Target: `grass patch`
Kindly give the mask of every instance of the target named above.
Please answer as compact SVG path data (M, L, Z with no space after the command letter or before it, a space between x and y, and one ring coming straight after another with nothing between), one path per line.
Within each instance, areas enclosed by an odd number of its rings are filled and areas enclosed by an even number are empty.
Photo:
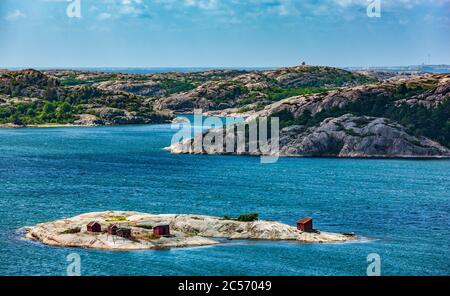
M74 234L79 233L81 232L81 228L79 227L74 227L76 228L71 228L63 231L58 234Z
M123 222L127 221L127 217L125 216L113 216L108 218L104 221L109 222Z
M156 240L162 238L158 235L154 234L150 234L146 237L150 240Z

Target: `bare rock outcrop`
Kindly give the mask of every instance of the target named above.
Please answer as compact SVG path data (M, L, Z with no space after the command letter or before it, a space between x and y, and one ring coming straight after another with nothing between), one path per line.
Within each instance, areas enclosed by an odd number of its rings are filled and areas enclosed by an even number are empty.
M155 97L164 96L168 93L161 87L160 83L153 81L106 81L93 85L100 89L109 91L118 92L126 92L138 95L149 97Z
M283 128L280 132L279 152L275 155L297 157L345 157L372 158L376 157L383 158L445 158L450 157L450 150L436 142L422 136L414 136L408 133L407 129L401 125L385 118L381 118L362 116L355 116L350 113L336 118L327 118L316 126L310 127L294 125ZM193 139L189 139L175 144L165 149L177 154L193 154L200 153L209 154L270 155L275 153L248 151L249 142L246 142L246 151L226 153L225 147L204 147L202 151L195 150ZM202 135L195 136L206 138L229 137L236 132L234 128L227 127L224 131L222 128L209 130Z
M363 116L359 117L348 114L337 118L329 118L325 120L317 126L305 129L303 126L293 126L286 128L281 131L280 142L280 154L284 156L320 156L343 157L375 157L390 158L394 157L413 158L418 157L429 158L450 157L450 150L436 142L424 137L417 137L410 135L404 127L385 118L376 118Z
M417 106L415 105L423 106L427 108L432 108L436 107L442 103L446 100L450 99L450 75L441 77L438 82L436 86L425 92L407 99L399 100L396 105L406 104L410 106Z
M155 109L160 110L174 110L178 112L191 112L195 109L210 110L224 109L229 108L235 105L237 100L246 93L246 89L241 85L235 83L224 81L212 81L203 84L192 90L187 92L175 94L159 100L155 103Z

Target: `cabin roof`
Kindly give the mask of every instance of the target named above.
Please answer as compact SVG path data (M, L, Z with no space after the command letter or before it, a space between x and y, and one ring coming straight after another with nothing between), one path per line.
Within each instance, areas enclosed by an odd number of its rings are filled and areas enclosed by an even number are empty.
M305 218L304 218L298 221L297 223L304 224L302 223L307 223L313 220L311 219L313 218L307 217Z
M86 225L89 226L91 226L89 227L96 225L100 225L100 223L95 221L91 221L93 222L90 222Z

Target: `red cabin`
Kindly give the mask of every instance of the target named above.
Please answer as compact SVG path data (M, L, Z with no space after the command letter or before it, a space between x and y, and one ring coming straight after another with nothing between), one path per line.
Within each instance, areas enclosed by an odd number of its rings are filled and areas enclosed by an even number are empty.
M90 232L98 233L101 232L101 225L97 222L94 221L87 224L87 231Z
M163 236L170 236L170 226L168 225L158 225L160 226L155 226L153 229L153 233L154 235Z
M116 235L117 234L118 226L114 224L110 224L112 225L109 225L107 230L108 234L112 235Z
M313 219L308 217L302 219L297 222L297 229L304 232L313 232Z

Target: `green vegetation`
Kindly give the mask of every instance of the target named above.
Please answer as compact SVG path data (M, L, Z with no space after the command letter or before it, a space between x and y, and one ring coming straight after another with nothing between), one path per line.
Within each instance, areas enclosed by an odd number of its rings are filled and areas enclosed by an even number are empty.
M124 222L128 220L129 219L125 216L112 216L108 218L104 221L109 222Z
M246 214L238 216L237 221L244 222L252 222L258 220L258 218L259 214L255 213L249 213L251 214Z
M230 216L226 215L224 215L222 219L225 220L231 220L243 222L250 222L257 221L259 216L259 214L255 213L248 213L250 214L245 214L241 215L236 218L231 218Z
M8 103L0 105L0 124L13 123L17 125L61 124L73 123L78 117L77 115L87 113L101 117L95 110L86 110L85 106L94 105L120 109L127 111L150 116L154 114L151 106L144 104L145 99L135 95L122 93L118 94L112 94L100 90L90 86L80 86L75 89L60 87L48 87L43 93L43 98L35 100L25 99L19 97L14 99L14 102L9 98L2 100ZM38 89L25 90L35 96L41 95ZM20 88L24 91L24 85Z
M59 123L63 124L72 122L74 118L73 109L69 103L65 102L55 102L44 100L46 101L27 103L29 102L20 103L14 106L0 107L0 123L13 123L19 125L28 125L50 123Z
M88 85L90 85L114 79L115 75L114 74L108 75L102 75L94 76L88 79L78 79L79 75L75 74L68 74L70 75L63 76L61 80L61 84L64 86Z
M197 86L193 83L185 80L179 80L167 79L162 81L161 82L161 87L165 90L170 94L172 94L182 92L186 92L195 88Z
M153 226L151 225L136 225L136 227L145 229L150 230L154 229L153 228Z
M62 232L59 233L61 234L74 234L79 233L81 232L81 228L80 227L76 227L74 228L68 229Z
M327 92L329 89L321 87L302 87L300 88L289 88L285 89L279 88L273 88L267 91L263 92L267 94L269 100L272 101L277 101L290 97L310 94L317 93Z
M450 148L450 98L446 99L442 104L435 108L428 108L418 105L410 106L406 104L396 105L396 101L422 93L427 90L427 86L401 84L400 86L392 90L388 95L382 96L366 94L364 98L348 105L342 108L337 107L321 111L313 116L310 111L306 111L299 117L294 117L293 114L287 111L282 111L272 115L280 118L280 128L295 125L302 125L308 127L317 125L325 119L331 117L338 117L348 113L358 116L363 116L384 117L397 122L408 128L409 132L417 136L425 136L438 142Z

